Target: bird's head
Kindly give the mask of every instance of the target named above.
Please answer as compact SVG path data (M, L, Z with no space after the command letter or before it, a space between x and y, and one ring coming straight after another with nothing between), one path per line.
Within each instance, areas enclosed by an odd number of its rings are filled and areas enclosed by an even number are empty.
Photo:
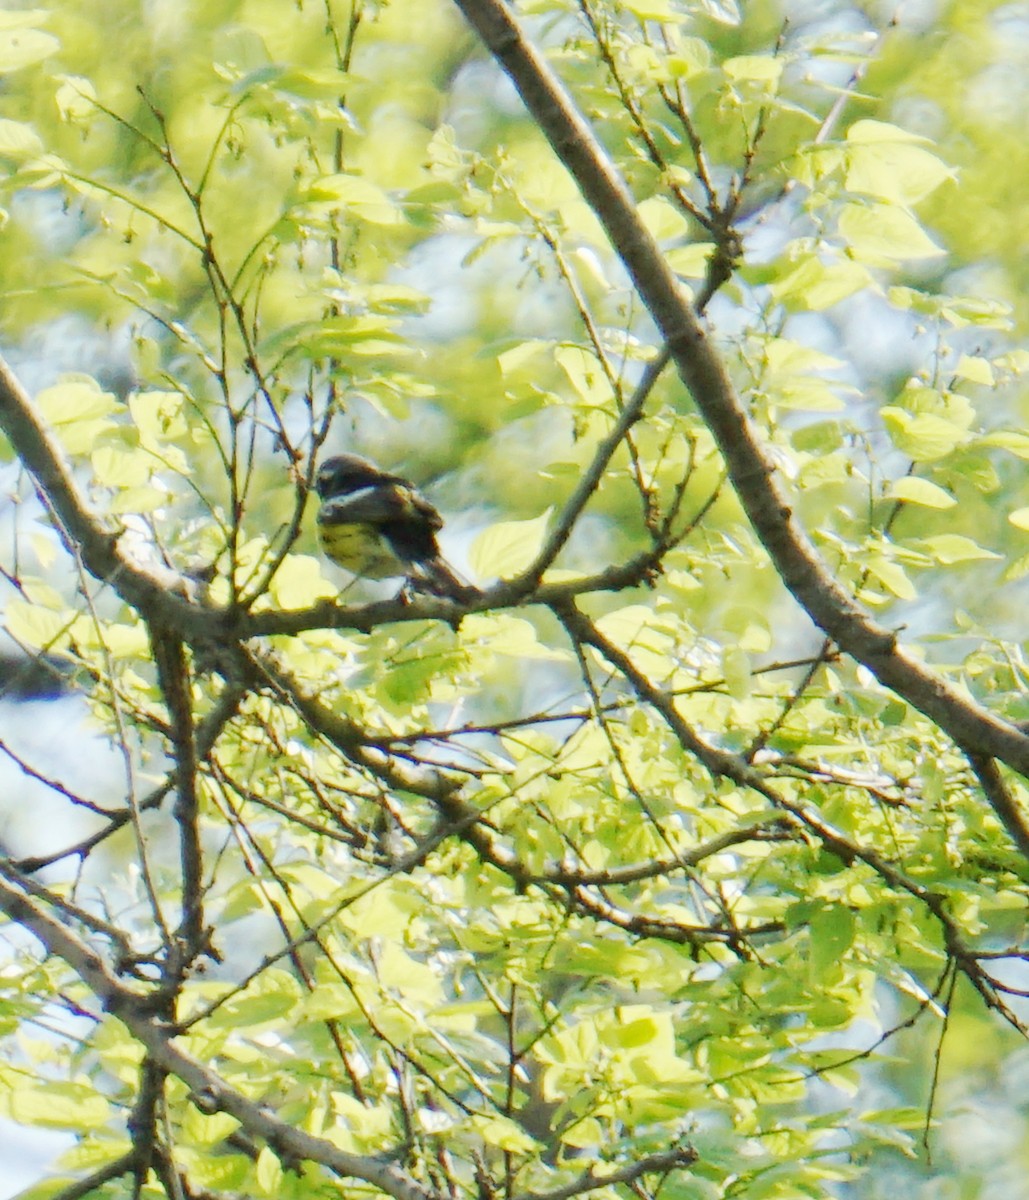
M347 454L330 457L321 464L316 474L314 484L316 492L321 499L345 494L370 485L384 478L384 473L369 460L360 456Z

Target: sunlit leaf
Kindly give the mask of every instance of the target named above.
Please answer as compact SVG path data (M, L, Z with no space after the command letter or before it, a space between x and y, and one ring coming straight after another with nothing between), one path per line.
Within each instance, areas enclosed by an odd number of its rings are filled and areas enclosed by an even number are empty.
M726 74L736 83L754 83L771 90L778 84L783 68L783 59L762 55L744 55L726 59L722 65Z
M106 1099L89 1084L55 1080L45 1085L36 1086L26 1080L10 1095L6 1105L7 1112L11 1119L22 1124L51 1129L83 1129L101 1127L110 1117L110 1107Z
M42 152L43 146L42 141L31 125L8 119L0 119L0 157L7 157L16 161L35 156Z
M500 522L489 527L477 537L469 555L472 568L478 578L487 579L492 577L509 578L524 570L532 563L543 544L552 512L549 508L535 518L522 521Z
M60 48L60 43L56 37L37 29L27 28L5 28L0 25L0 74L12 72L38 62L57 52Z
M849 204L843 207L839 220L839 229L847 244L849 251L858 262L873 266L887 266L897 262L935 257L944 253L913 217L902 209L883 204Z
M303 204L329 208L339 207L372 224L383 226L401 226L407 222L403 212L389 197L386 192L367 179L354 175L340 173L323 177L310 185L300 198Z
M895 445L916 462L933 461L944 457L968 439L968 431L955 423L932 413L911 413L894 406L886 406L881 411L883 422Z
M865 118L854 123L847 131L847 161L846 186L850 191L861 192L900 204L913 204L927 196L945 180L953 177L953 172L936 156L922 147L926 141L893 125Z
M993 369L988 361L978 356L962 355L954 369L955 376L987 386L992 386L995 381Z
M919 539L917 545L934 559L945 566L980 560L997 560L1002 556L979 545L969 537L957 534L942 534L927 538Z
M954 496L929 480L914 476L906 476L891 482L889 490L890 497L904 502L937 509L952 508L957 502Z
M775 299L789 303L793 308L818 311L828 308L860 290L876 285L870 272L858 262L848 258L825 262L814 256L809 256L784 275L772 281L770 290Z

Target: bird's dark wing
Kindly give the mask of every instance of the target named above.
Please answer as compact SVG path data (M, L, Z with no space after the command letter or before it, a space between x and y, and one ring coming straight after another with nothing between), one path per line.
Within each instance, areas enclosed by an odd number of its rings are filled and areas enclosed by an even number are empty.
M442 526L442 518L432 505L411 488L403 483L375 483L339 496L331 496L322 501L317 518L320 524L365 524L382 527L398 522L411 521L433 533Z

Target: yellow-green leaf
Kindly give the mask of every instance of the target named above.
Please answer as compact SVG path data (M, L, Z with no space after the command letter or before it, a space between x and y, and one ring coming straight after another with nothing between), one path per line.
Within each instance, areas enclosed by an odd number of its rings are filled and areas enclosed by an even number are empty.
M954 368L954 374L971 382L991 386L995 383L992 365L988 361L978 356L962 355Z
M552 510L548 509L536 518L520 521L500 522L489 527L477 537L470 554L470 563L477 577L484 579L492 577L511 578L527 568L533 561L543 544Z
M608 404L612 398L612 387L596 355L582 347L571 345L560 345L554 353L555 361L561 366L573 387L583 402L592 407Z
M865 288L875 286L875 280L867 268L850 258L827 263L823 262L814 254L802 260L787 274L771 283L770 292L777 301L789 303L795 309L821 311Z
M926 140L890 124L871 120L860 120L850 127L847 134L847 170L845 183L848 190L872 195L902 205L913 204L925 197L953 174L943 161L917 144Z
M937 485L928 480L913 476L907 476L892 482L888 493L891 498L929 508L942 509L953 507L956 503L954 496Z
M31 126L22 122L6 119L0 119L0 155L17 161L34 156L42 152L43 145L39 137Z
M283 1172L280 1160L274 1152L266 1145L260 1151L257 1158L255 1174L258 1185L262 1193L268 1196L278 1196L283 1180Z
M56 37L36 29L21 28L17 29L0 29L0 74L11 72L40 61L57 52L60 48L60 43Z
M68 614L43 607L39 604L15 599L8 602L5 613L5 625L10 634L25 646L40 649L51 649L66 642L69 629Z
M319 559L309 555L291 555L281 565L271 585L271 595L277 605L284 609L299 609L310 605L323 598L329 598L337 594L339 589L324 577Z
M636 209L652 237L659 241L683 237L689 232L689 224L682 212L663 197L655 196L642 201Z
M539 1146L535 1139L514 1121L504 1116L473 1116L470 1121L471 1126L487 1144L509 1153L530 1153Z
M73 1082L53 1080L37 1086L25 1080L10 1095L7 1106L11 1119L22 1124L53 1129L70 1129L81 1130L103 1126L110 1114L109 1102L93 1087Z
M872 266L891 266L897 262L941 256L944 252L928 235L914 217L900 208L885 204L852 204L844 206L839 219L839 231L846 241L850 251L857 260Z
M979 560L999 559L1003 556L986 549L964 535L952 534L943 534L919 540L917 544L919 548L941 564L946 565Z
M669 250L665 256L668 265L675 273L684 278L702 279L706 277L708 263L715 243L707 242L692 242L686 245Z
M98 114L95 89L90 80L80 76L62 76L62 81L55 94L55 101L62 119L66 121L82 121Z
M38 393L36 403L45 421L53 426L65 448L71 454L90 453L101 435L115 426L111 416L123 408L115 396L102 390L94 379L84 376L66 376L57 384Z
M184 412L185 398L177 392L157 391L132 393L129 398L129 409L138 432L141 444L148 449L155 452L164 448L169 439L176 440L185 436L187 428Z
M778 83L783 71L784 60L766 55L744 55L726 59L722 66L726 75L735 82L755 83L770 89L774 88Z
M868 560L867 567L869 573L877 579L886 590L898 598L905 600L914 600L917 596L917 591L904 570L896 561L877 555Z
M1029 460L1029 435L1014 430L1002 430L984 436L981 440L981 444L1003 449L1024 460Z
M895 406L886 406L881 411L884 424L895 445L916 462L928 462L944 457L969 438L967 430L944 418L931 413L913 413Z
M403 212L383 190L361 176L340 173L326 176L311 184L301 199L303 203L328 208L341 207L372 224L383 226L397 226L406 224L406 218Z
M123 488L140 486L148 482L150 475L150 465L145 456L137 448L129 446L118 440L111 440L96 447L90 456L93 468L95 481L102 486Z

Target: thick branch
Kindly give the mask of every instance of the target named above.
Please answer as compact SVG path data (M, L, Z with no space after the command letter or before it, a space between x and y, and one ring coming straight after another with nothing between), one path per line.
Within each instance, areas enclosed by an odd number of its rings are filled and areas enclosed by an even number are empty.
M6 362L0 357L0 428L38 485L63 536L93 578L110 584L121 598L143 614L158 619L187 636L217 637L221 628L212 611L190 602L187 595L189 581L159 564L143 564L134 559L121 544L123 530L107 527L92 511L75 480L62 451Z
M189 1085L195 1103L207 1112L223 1111L235 1117L249 1133L265 1142L284 1158L320 1163L340 1177L362 1179L398 1200L441 1200L435 1193L419 1184L395 1165L342 1151L328 1141L313 1136L274 1115L273 1110L242 1095L216 1073L175 1044L175 1031L148 1009L148 997L124 985L93 950L41 906L9 882L0 880L0 909L35 935L50 953L63 959L80 977L108 1011L115 1015L146 1048L151 1061Z
M756 430L741 405L723 365L662 254L639 218L634 200L604 150L547 63L524 36L509 7L500 0L454 0L458 7L511 79L533 117L601 223L671 351L676 366L721 450L732 482L754 528L787 587L811 617L842 649L865 665L883 683L937 723L959 744L1000 759L1029 778L1029 737L971 701L963 693L898 646L895 634L872 620L836 582L792 512ZM1012 834L1023 853L1029 854L1029 828L1021 814Z
M630 1184L639 1180L648 1174L666 1173L672 1170L689 1166L697 1161L697 1151L688 1145L681 1145L670 1150L648 1155L624 1167L608 1171L590 1167L577 1179L565 1186L540 1194L527 1193L517 1195L514 1200L568 1200L592 1190L617 1184Z

